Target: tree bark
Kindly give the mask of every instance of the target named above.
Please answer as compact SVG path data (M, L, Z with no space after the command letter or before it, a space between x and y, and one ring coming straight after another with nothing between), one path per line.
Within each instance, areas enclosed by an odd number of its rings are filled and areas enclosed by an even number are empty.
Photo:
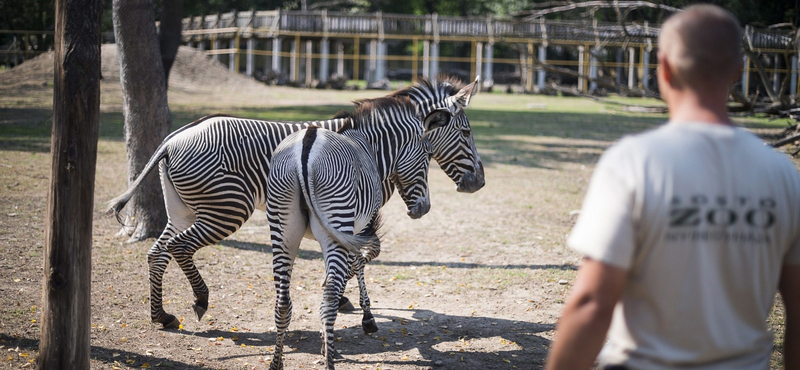
M123 97L124 130L127 149L128 175L129 186L143 168L157 147L168 134L171 121L168 105L165 77L155 24L153 4L151 0L113 0L112 15L120 65L120 77ZM150 237L158 237L166 224L167 219L158 175L152 171L145 180L140 191L132 198L127 207L126 228L122 229L130 236L130 242L143 240Z
M55 6L54 104L51 143L51 171L48 198L44 254L43 303L38 369L88 369L90 356L91 262L93 199L99 125L100 81L100 29L103 6L101 0L57 0Z
M165 86L168 86L169 74L177 54L181 41L183 4L183 0L164 0L159 30L159 41L163 68L165 79Z

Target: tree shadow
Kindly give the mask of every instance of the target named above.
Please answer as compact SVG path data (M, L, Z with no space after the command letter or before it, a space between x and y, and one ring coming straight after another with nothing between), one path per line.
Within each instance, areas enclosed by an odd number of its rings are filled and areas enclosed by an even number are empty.
M521 269L544 270L558 269L559 270L577 270L577 266L570 264L496 264L449 262L425 261L383 261L379 259L375 259L368 264L371 265L393 266L406 267L419 267L426 266L439 267L444 266L448 268L463 269L485 268L494 269ZM217 243L226 247L249 251L254 251L271 254L271 245L262 243L244 242L231 239L227 239ZM309 260L322 260L322 252L315 250L311 250L300 248L298 258Z
M510 320L493 317L450 315L424 309L398 309L373 306L372 311L378 321L379 331L373 334L365 334L360 327L337 328L334 333L337 338L335 347L345 358L344 364L355 365L412 365L422 367L442 367L448 369L462 367L472 369L507 369L514 365L527 369L542 368L551 341L540 335L555 329L554 324ZM291 330L287 332L284 360L291 366L293 353L303 353L321 357L320 352L322 344L319 331L305 330ZM235 344L262 348L275 346L276 332L237 332ZM200 331L170 330L181 334L211 339L221 337L229 340L234 336L231 332L216 330ZM243 354L215 358L222 360L257 356L253 354ZM352 314L361 315L360 310Z

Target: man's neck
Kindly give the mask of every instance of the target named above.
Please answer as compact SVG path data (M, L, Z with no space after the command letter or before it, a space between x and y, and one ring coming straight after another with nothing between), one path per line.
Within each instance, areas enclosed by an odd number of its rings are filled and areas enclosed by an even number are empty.
M727 115L727 106L725 100L719 99L700 99L696 94L681 94L668 102L670 121L677 122L699 122L712 124L733 125L733 123Z

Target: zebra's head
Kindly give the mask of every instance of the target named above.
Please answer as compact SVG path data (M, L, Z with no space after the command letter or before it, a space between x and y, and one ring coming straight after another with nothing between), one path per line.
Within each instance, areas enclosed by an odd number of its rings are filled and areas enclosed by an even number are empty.
M395 96L408 96L417 106L423 115L443 109L448 112L449 118L446 124L430 132L427 136L433 147L433 153L431 157L436 160L445 173L456 183L458 192L472 193L482 188L485 184L483 165L476 148L470 124L464 110L479 87L479 77L469 85L464 86L456 79L443 77L436 80L429 80L423 77L414 85L394 93Z
M391 178L408 209L407 215L413 219L420 218L430 210L430 200L428 184L428 170L431 156L434 150L428 136L436 129L444 126L450 121L449 112L443 109L437 109L422 117L423 125L423 135L410 137L407 143L400 149L396 162L396 170Z

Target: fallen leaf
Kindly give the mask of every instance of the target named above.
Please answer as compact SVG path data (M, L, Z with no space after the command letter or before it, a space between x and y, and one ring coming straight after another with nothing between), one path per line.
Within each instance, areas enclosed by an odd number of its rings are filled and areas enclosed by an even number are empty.
M150 364L146 362L142 364L141 367L142 368L148 369L151 368Z

